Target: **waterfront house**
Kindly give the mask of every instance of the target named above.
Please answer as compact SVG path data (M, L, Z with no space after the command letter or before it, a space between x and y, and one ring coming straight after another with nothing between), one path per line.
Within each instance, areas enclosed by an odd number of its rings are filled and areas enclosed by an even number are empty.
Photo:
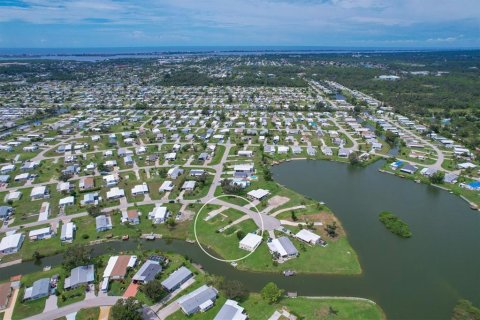
M167 208L162 206L157 206L159 207L155 207L148 215L149 219L151 219L154 224L159 224L165 222L169 215L169 212Z
M318 244L320 243L321 239L322 238L318 235L306 229L301 229L295 236L296 238L300 240L313 245Z
M34 282L32 286L25 289L25 291L23 300L26 301L30 301L39 299L45 297L49 296L51 289L50 279L48 278L43 278Z
M70 271L70 277L65 278L64 285L64 290L74 289L78 287L83 285L87 285L93 283L95 279L95 273L93 264L85 266L79 266L75 268Z
M100 215L95 218L96 222L96 231L99 232L100 232L112 229L112 221L110 216L102 215Z
M283 237L277 238L269 242L267 242L267 244L271 253L275 256L277 256L282 259L285 260L298 256L298 251L293 244L290 239L284 236Z
M132 281L135 283L145 284L155 279L158 274L162 271L162 267L158 261L147 260L140 268L134 276L133 275Z
M238 302L233 300L227 299L225 303L219 311L215 317L214 320L244 320L248 319L248 317L244 312L244 308L240 306L239 306Z
M161 283L163 288L168 292L171 292L177 289L184 283L189 279L193 277L194 275L189 269L184 266L182 266L176 270L166 279Z
M253 251L259 246L262 240L262 237L254 233L248 233L239 243L239 248L245 250L252 252Z
M406 173L410 174L414 174L418 169L418 168L410 164L407 164L401 168L400 171Z
M127 222L130 224L134 225L138 225L140 222L138 211L134 209L133 209L122 213L122 221L123 223Z
M72 222L67 222L62 225L61 232L60 240L64 242L72 242L74 238L74 233L76 229L76 225Z
M206 285L204 285L188 294L181 297L177 301L180 307L185 314L189 316L200 311L200 312L204 312L212 307L217 298L218 292L214 287L210 287Z
M247 193L247 197L252 200L256 200L260 201L265 198L270 194L270 192L269 190L261 189L255 189L257 190L253 190Z
M136 264L137 260L137 256L123 255L118 256L114 256L110 257L106 267L103 274L103 278L108 278L111 280L115 280L124 279L126 275L129 268L133 268Z

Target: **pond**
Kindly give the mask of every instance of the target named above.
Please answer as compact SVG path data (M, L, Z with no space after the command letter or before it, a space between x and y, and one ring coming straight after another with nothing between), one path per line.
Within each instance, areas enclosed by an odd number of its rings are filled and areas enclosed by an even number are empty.
M467 203L457 197L442 190L378 172L382 162L378 162L366 168L354 168L337 162L304 160L287 162L272 168L275 180L296 191L319 201L323 201L337 214L348 234L349 241L357 252L364 272L361 276L299 275L287 278L277 273L254 273L238 271L229 265L209 258L196 245L180 241L159 240L150 242L136 241L103 243L94 246L95 254L117 253L123 250L159 249L186 255L211 273L242 281L250 291L259 291L268 281L273 281L288 291L297 291L299 295L344 296L353 296L373 299L384 309L389 319L449 319L456 301L460 298L470 299L474 304L480 304L480 213L470 210ZM378 220L378 214L385 210L393 212L410 226L413 236L409 239L402 239L390 233ZM30 262L0 269L0 279L7 279L12 275L28 273L41 270L43 265L59 265L62 260L62 255L44 258L41 265Z

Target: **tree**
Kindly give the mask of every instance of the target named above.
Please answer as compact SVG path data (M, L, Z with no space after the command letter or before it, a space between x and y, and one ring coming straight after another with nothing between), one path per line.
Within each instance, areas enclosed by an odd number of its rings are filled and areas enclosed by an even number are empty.
M153 302L157 302L161 300L165 295L166 294L161 284L161 280L155 280L157 279L150 281L139 289Z
M245 232L241 230L238 230L236 234L238 239L241 240L245 237Z
M134 320L142 320L142 315L141 311L142 307L141 303L134 298L130 296L127 300L119 299L111 309L111 319Z
M167 222L165 222L169 229L170 228L174 228L176 225L176 221L174 217L172 216L171 216L165 221Z
M397 143L398 137L398 135L388 130L385 133L385 140L389 145L393 146Z
M88 206L87 209L88 214L93 217L96 217L101 214L101 208L98 206Z
M298 219L294 210L292 210L291 213L291 217L292 221L297 221Z
M430 182L433 184L439 184L443 183L443 180L445 176L445 173L442 171L438 171L429 177Z
M360 162L359 154L356 150L355 152L350 153L348 157L350 165L354 166L359 164Z
M268 167L265 166L263 172L264 180L267 181L272 181L273 179L271 171Z
M284 292L284 290L280 289L275 283L271 282L270 282L265 285L265 287L261 290L261 294L262 298L270 304L278 302Z
M242 282L241 282L237 280L229 280L227 281L222 281L220 285L220 290L225 294L227 298L232 299L239 300L243 300L247 298L248 296L248 291Z
M336 231L337 228L335 220L332 224L327 224L326 229L325 229L330 237L333 238L334 238L338 235Z
M85 246L75 245L73 246L69 246L66 250L63 257L63 267L68 271L78 266L89 265L92 261L91 255L92 249Z

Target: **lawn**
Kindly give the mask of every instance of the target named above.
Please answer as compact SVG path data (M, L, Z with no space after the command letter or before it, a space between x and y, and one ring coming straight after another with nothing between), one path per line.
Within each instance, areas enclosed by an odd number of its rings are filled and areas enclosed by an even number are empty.
M100 311L101 310L97 307L94 308L82 309L77 313L76 318L76 319L87 320L97 320L99 316Z
M338 298L330 298L312 299L300 297L294 299L284 298L279 302L275 304L269 304L264 301L258 293L251 293L245 301L239 304L245 308L245 312L250 320L261 320L268 319L277 310L285 309L298 317L298 319L312 320L321 319L332 320L336 319L365 320L385 319L385 316L381 308L372 302L364 300L354 300ZM194 320L206 320L213 319L225 302L226 298L221 295L217 300L214 307L204 313L198 313L188 318ZM185 319L186 317L181 310L180 310L166 319L170 320L176 320Z
M45 305L46 298L47 297L32 301L22 302L26 287L32 286L33 282L42 278L48 278L56 274L61 274L63 271L61 266L57 266L48 271L42 271L24 275L21 280L21 286L16 303L14 309L13 315L13 319L23 319L43 312ZM63 277L62 279L59 281L63 281Z

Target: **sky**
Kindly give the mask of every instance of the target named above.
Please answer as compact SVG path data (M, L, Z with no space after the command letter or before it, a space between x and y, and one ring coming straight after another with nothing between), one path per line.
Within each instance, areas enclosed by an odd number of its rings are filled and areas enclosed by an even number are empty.
M0 48L64 48L193 46L304 46L430 48L480 48L480 0L474 0L0 0Z

